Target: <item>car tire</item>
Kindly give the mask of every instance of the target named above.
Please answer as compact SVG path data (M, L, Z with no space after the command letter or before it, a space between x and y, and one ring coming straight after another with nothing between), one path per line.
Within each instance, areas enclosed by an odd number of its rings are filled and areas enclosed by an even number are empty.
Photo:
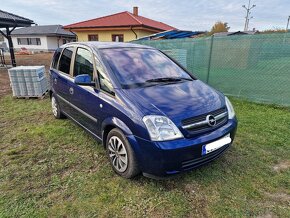
M110 161L110 163L114 171L119 175L125 178L129 179L133 178L139 174L140 174L140 169L139 169L137 160L134 152L131 146L122 131L117 128L113 128L109 133L107 137L106 146L107 153Z
M52 112L55 118L58 119L63 119L67 117L62 113L62 112L59 105L58 101L55 95L53 94L52 93L51 100Z

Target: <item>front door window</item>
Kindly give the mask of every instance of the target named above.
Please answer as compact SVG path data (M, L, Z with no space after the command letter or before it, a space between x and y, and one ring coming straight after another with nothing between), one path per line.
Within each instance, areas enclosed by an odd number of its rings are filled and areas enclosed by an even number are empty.
M86 74L90 75L92 80L93 80L93 71L94 71L92 54L91 53L89 50L79 47L81 48L78 48L76 53L74 67L74 77L78 75L85 74Z

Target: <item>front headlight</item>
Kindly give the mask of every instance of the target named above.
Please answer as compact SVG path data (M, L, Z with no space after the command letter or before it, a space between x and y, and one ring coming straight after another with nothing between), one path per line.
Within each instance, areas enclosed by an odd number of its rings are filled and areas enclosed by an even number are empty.
M226 105L228 112L228 117L229 119L233 119L235 116L235 112L233 107L230 101L227 97L225 97Z
M162 141L171 140L184 137L183 136L182 134L173 122L168 118L164 116L150 115L143 117L143 121L149 133L150 137L152 141Z

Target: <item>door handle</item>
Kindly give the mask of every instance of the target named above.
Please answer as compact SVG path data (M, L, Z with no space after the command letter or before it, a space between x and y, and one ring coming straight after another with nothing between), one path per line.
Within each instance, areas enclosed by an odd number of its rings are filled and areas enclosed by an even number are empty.
M69 89L69 92L72 96L74 94L74 90L71 86Z

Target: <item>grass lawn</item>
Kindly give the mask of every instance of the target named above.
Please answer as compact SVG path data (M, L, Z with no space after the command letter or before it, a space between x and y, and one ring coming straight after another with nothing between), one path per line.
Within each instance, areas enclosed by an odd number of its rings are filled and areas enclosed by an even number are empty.
M239 121L239 127L234 145L221 158L206 166L182 175L166 180L158 181L146 178L141 176L132 181L120 178L111 170L103 148L95 142L93 138L69 120L55 120L51 113L49 100L16 100L9 96L0 98L0 217L17 217L22 216L29 217L50 216L89 217L98 216L102 217L123 216L130 217L134 216L167 217L228 217L269 216L290 217L290 109L256 104L236 99L232 99Z

